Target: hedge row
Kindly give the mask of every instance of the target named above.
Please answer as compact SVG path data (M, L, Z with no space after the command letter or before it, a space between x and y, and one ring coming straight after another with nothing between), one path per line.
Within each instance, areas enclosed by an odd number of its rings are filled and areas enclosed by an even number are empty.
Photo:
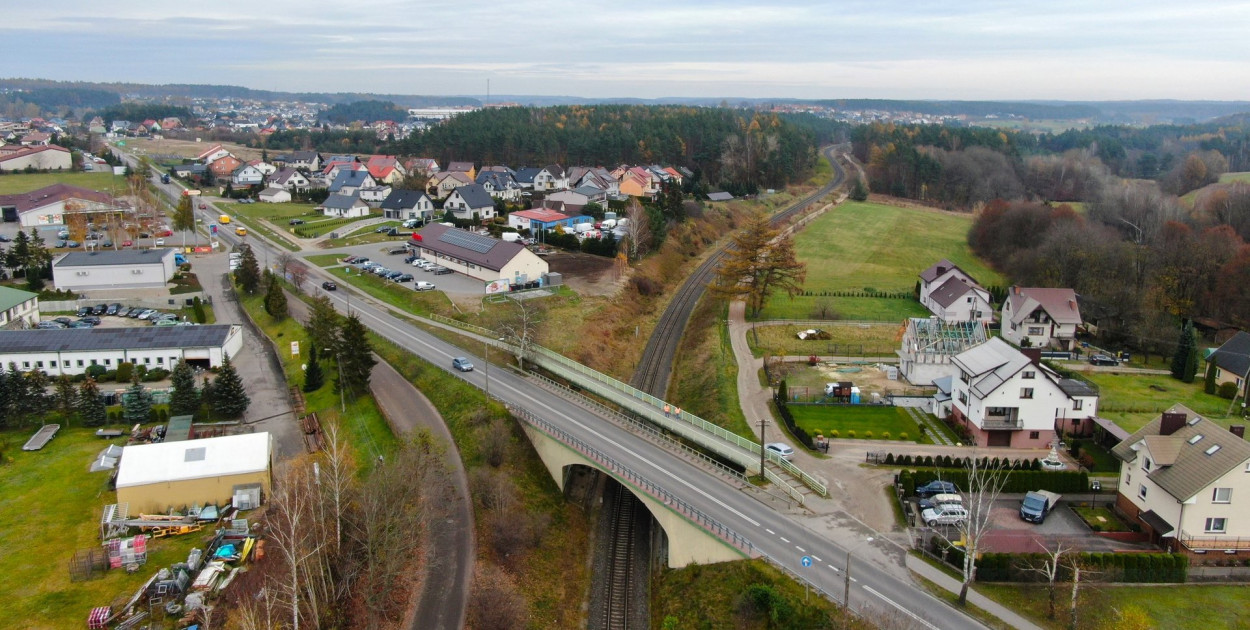
M895 465L906 467L910 466L932 468L965 468L971 458L952 457L948 455L930 456L895 455L889 452L881 463L888 466ZM1014 470L1026 469L1031 470L1041 470L1041 464L1039 459L1024 459L992 458L984 457L980 459L981 467L997 468L1004 467Z
M915 300L915 294L909 291L899 292L855 291L804 291L800 294L806 297L835 297L868 298L897 299Z
M786 384L783 379L777 395L774 400L784 424L791 435L798 441L809 449L814 449L814 444L809 434L803 429L797 425L786 403Z
M1083 579L1101 582L1158 583L1184 583L1187 578L1188 560L1183 554L1153 553L1098 553L1082 552L1079 556ZM1042 567L1049 557L1045 554L984 553L978 563L977 576L978 581L997 582L1045 582L1045 576L1033 569ZM1062 562L1057 581L1071 581L1071 570L1068 564Z
M1088 492L1089 484L1087 473L1075 471L1052 471L1015 470L1007 472L1007 478L1002 489L1003 493L1023 493L1036 490L1046 490L1058 493ZM939 478L953 483L962 490L968 490L968 472L964 469L902 470L896 479L903 486L904 496L914 496L916 487Z

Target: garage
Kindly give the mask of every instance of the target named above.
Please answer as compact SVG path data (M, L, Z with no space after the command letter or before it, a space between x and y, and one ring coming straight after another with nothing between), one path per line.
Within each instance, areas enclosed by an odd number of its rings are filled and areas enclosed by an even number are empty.
M268 432L191 440L127 446L123 450L116 480L118 503L128 505L129 514L153 514L193 505L233 505L242 509L257 507L270 490L272 439Z

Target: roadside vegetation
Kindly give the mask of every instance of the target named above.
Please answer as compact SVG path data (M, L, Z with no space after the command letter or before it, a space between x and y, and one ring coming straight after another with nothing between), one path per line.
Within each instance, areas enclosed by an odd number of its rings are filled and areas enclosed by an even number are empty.
M1084 583L1079 592L1078 630L1102 630L1111 627L1152 628L1232 628L1245 626L1244 604L1250 591L1243 585L1156 585L1138 584L1115 586ZM1048 599L1046 589L1034 584L993 584L977 583L976 590L1023 615L1044 628L1058 630L1071 628L1062 611L1058 620L1047 619ZM1138 620L1137 625L1115 626L1118 617L1127 613ZM1060 584L1061 589L1071 585Z
M709 297L703 298L693 312L687 330L680 343L673 369L667 399L681 402L683 409L743 437L754 439L755 434L743 414L736 383L738 369L730 342L725 319L727 308L725 301Z

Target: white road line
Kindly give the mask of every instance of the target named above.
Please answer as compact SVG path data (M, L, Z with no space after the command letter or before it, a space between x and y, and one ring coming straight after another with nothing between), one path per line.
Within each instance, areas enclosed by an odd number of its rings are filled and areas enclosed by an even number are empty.
M859 580L858 579L854 577L850 577L850 581L854 583L858 583Z
M868 592L879 598L926 627L935 630L939 630L938 628L897 603L881 594L870 586L866 586L862 588Z
M817 556L813 555L812 557L815 561L819 562L823 561L822 559Z
M792 542L784 537L780 537L779 535L780 540L788 544Z
M795 545L795 548L801 552L806 553L806 550L803 548L797 545Z
M829 565L827 564L826 566L835 572L839 572L839 569L831 565Z
M776 531L775 533L773 530L766 528L764 529L771 535L776 535Z

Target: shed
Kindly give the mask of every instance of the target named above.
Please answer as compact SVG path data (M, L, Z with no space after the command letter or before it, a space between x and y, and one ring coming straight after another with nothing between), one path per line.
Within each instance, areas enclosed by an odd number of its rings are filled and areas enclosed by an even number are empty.
M268 432L203 439L128 446L124 448L116 481L118 502L128 504L132 514L147 513L162 513L170 509L196 504L232 505L244 509L257 507L270 490L272 440Z

